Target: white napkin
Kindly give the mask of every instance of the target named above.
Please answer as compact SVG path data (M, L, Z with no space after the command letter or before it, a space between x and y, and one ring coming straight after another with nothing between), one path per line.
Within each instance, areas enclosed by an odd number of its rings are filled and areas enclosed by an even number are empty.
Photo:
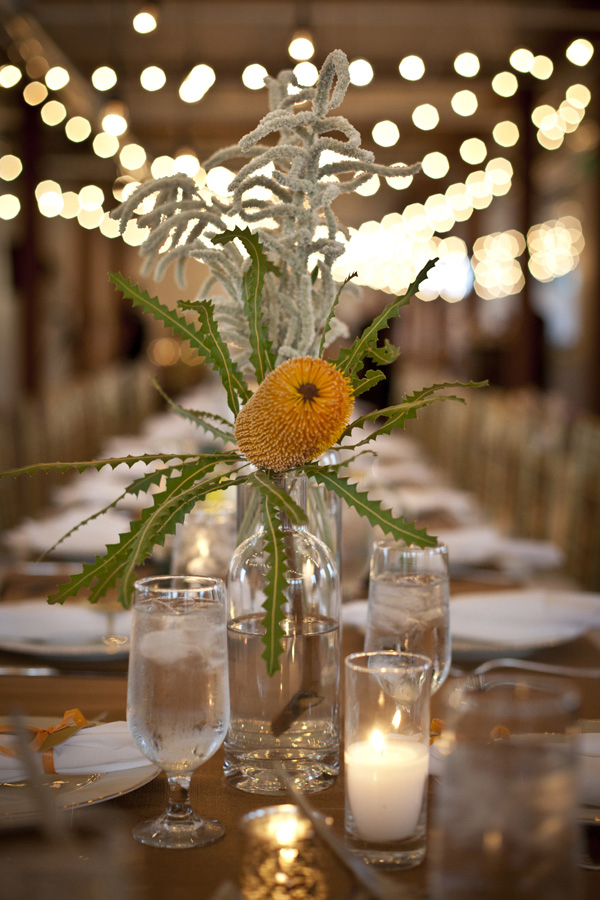
M497 529L490 525L479 524L474 526L467 526L449 529L441 529L436 532L439 541L447 545L450 565L477 565L491 561L502 545L503 538Z
M472 494L468 492L443 486L433 486L427 487L403 487L394 492L394 507L402 514L406 514L413 517L439 510L445 510L455 516L458 521L465 522L473 519L476 511L476 502Z
M6 533L6 540L12 549L21 554L37 554L45 552L73 527L89 516L97 512L100 507L81 505L41 519L28 519L14 529ZM93 557L104 552L106 545L117 542L119 534L129 528L129 516L114 510L109 511L78 529L56 548L52 555L57 555L74 559Z
M484 642L511 647L528 647L573 639L591 628L600 627L600 595L583 592L568 592L537 590L502 591L451 596L450 615L451 632L453 637L477 642Z
M79 645L99 642L107 634L108 616L101 608L90 605L60 604L49 605L45 599L5 602L0 605L0 643L6 647L10 642L23 642L67 644ZM110 629L112 633L129 636L131 627L131 611L122 610L113 614L110 621Z
M112 722L82 729L54 748L53 755L53 765L58 774L104 773L149 765L149 761L140 751L131 736L126 722ZM0 754L0 783L13 782L25 778L25 770L19 758ZM19 745L17 735L3 734L0 738L0 742L4 747L17 750ZM39 754L35 754L34 758L39 761L41 769L42 762Z
M478 524L437 531L437 538L448 546L450 565L477 565L495 563L508 571L516 567L534 569L551 569L559 567L564 561L564 553L552 542L527 539L505 537L492 525Z

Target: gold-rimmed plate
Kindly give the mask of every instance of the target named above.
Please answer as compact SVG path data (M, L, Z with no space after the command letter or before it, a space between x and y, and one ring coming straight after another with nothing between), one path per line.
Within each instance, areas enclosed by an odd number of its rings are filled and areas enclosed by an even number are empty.
M60 774L44 776L44 783L50 791L56 808L60 810L69 809L95 804L121 796L137 789L150 782L161 770L149 762L144 766L125 768L106 773L89 773L73 775L64 775ZM16 821L26 821L36 815L36 805L26 780L13 783L0 783L0 829L5 826L12 827ZM39 727L47 727L58 722L58 717L26 717L23 724ZM0 724L8 724L8 719L0 718Z

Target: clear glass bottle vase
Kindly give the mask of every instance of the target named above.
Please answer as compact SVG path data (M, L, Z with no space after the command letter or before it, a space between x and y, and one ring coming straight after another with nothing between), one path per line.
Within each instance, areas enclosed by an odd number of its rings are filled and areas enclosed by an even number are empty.
M228 640L231 705L231 724L224 743L225 759L224 770L227 780L238 789L252 793L283 795L286 791L277 774L276 765L281 762L300 789L306 792L321 791L333 784L339 770L340 718L339 695L340 667L340 588L337 564L331 550L304 526L294 526L283 516L282 523L287 555L287 585L281 624L284 632L279 670L269 676L263 654L265 582L269 566L262 527L238 546L231 561L227 579L229 599ZM306 503L306 480L304 476L284 475L281 483L302 508Z

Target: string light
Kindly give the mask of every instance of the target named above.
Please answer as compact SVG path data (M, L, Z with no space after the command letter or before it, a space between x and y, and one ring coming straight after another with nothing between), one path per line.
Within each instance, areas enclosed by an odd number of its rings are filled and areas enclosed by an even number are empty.
M114 69L108 66L100 66L92 74L91 79L93 86L100 91L106 91L111 89L117 84L117 75Z
M509 59L511 66L516 70L522 73L526 73L530 72L534 64L534 54L529 50L525 48L520 48L514 51L513 51Z
M73 116L65 123L65 132L68 139L75 143L79 143L85 140L90 136L92 129L91 123L85 117L79 116Z
M313 86L316 82L318 78L318 69L312 62L304 61L299 63L294 67L293 71L299 85L305 87Z
M459 115L464 117L473 115L476 112L478 105L477 97L471 90L461 90L453 95L451 102L452 109Z
M397 125L393 122L389 120L383 120L375 124L372 130L372 136L375 143L383 147L390 147L395 145L398 141L400 137L400 132Z
M566 50L566 57L573 64L581 67L587 65L591 59L594 53L594 48L591 42L586 39L579 38L573 41Z
M0 158L0 178L6 181L13 181L21 174L23 167L21 160L16 156L12 154L6 154Z
M119 154L119 159L122 166L127 169L134 170L141 168L145 164L147 156L145 149L141 145L134 143L129 143L122 147Z
M415 55L409 55L401 60L399 64L399 74L405 79L411 81L416 81L421 79L425 72L425 66L423 60L419 57Z
M311 60L315 52L314 42L311 33L306 29L299 29L293 35L288 48L288 52L291 58L299 62Z
M149 34L157 28L158 20L158 12L157 7L153 4L144 4L138 11L134 17L132 23L134 30L140 34Z
M425 175L433 179L439 179L445 177L449 170L450 166L448 158L442 152L434 151L425 155L422 161L422 169Z
M61 123L67 116L67 110L62 102L55 100L50 100L44 104L40 111L40 115L44 123L50 126L55 126Z
M117 136L104 132L100 132L95 137L93 141L93 150L96 155L101 158L109 158L115 155L119 148L119 142Z
M35 106L45 101L48 95L48 90L45 84L37 81L30 81L25 87L23 91L23 97L26 103L31 106Z
M214 83L215 83L216 77L214 70L209 66L205 64L197 64L186 77L180 86L179 91L179 95L182 100L187 103L194 103L200 101Z
M49 89L57 91L65 87L70 82L70 76L68 72L64 67L58 66L53 66L45 74L44 79L46 84Z
M371 83L374 76L372 65L365 59L359 58L349 63L349 76L351 84L358 86L365 86Z
M477 55L471 52L463 52L457 56L454 62L454 68L457 73L458 74L464 77L474 77L479 71L480 67L480 63Z
M269 75L265 67L257 63L254 63L247 66L242 73L242 82L244 86L251 90L259 90L265 87L264 79Z
M508 98L512 96L516 93L518 86L518 81L515 75L510 72L504 71L497 74L492 80L492 88L497 95Z
M140 75L140 82L142 87L149 92L153 92L161 89L166 84L166 75L163 69L157 66L153 65L145 68Z
M0 67L0 86L4 88L8 89L16 85L20 81L22 74L19 68L12 64L8 64Z
M427 103L419 105L415 108L412 114L412 120L416 127L422 130L432 130L439 124L439 113L434 105Z
M19 198L12 194L9 193L0 195L0 217L4 220L10 220L15 218L19 214L21 207Z
M495 142L501 146L506 147L514 146L519 141L519 130L516 124L509 120L505 120L496 124L492 131L492 136Z
M108 134L117 137L125 133L128 127L127 112L125 105L117 99L113 99L106 104L101 114L101 121L102 129Z
M533 76L540 80L545 80L549 79L553 72L554 66L551 59L544 55L537 55L535 57L530 71Z
M484 160L487 154L487 149L484 141L478 138L469 138L462 142L459 149L460 156L466 163L476 165Z

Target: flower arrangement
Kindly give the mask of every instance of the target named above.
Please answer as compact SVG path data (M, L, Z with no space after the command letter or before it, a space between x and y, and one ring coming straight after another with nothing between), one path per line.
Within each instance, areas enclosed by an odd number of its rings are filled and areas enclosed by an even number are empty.
M436 538L387 510L348 480L339 464L317 465L315 459L344 440L344 449L359 452L381 434L390 434L435 400L463 399L439 392L450 387L480 387L483 383L436 384L405 397L400 403L352 419L353 400L385 376L380 367L394 362L400 351L387 341L379 343L379 335L414 295L436 260L427 264L404 295L393 299L360 335L334 359L324 358L328 347L347 332L335 313L340 294L352 275L340 287L332 280L332 265L344 253L344 230L330 207L337 196L357 188L374 174L398 175L399 168L379 165L360 145L360 135L344 117L330 113L341 104L349 83L347 57L337 49L326 58L315 87L301 89L291 71L268 80L271 109L254 131L203 164L207 170L235 157L245 161L230 185L230 197L222 199L203 190L190 178L180 174L145 183L113 213L124 229L137 210L154 198L152 209L140 215L139 224L151 233L141 248L146 270L160 279L169 265L175 264L179 284L183 289L186 260L195 259L207 264L210 274L201 291L205 299L180 300L175 311L119 274L110 274L109 280L127 298L181 337L219 374L233 419L184 408L163 394L171 408L213 436L224 448L211 454L156 454L77 462L40 464L5 472L3 476L55 470L64 471L148 463L148 473L132 481L124 493L135 496L153 489L153 502L118 540L48 598L58 604L86 588L92 604L118 584L121 605L129 607L137 568L198 503L214 491L245 483L254 485L262 498L267 550L271 564L265 604L264 656L269 674L277 671L280 652L278 622L286 591L286 548L279 520L283 513L294 523L305 522L305 514L282 488L278 474L294 468L325 487L390 536L423 546L436 545ZM351 433L371 422L371 431L352 446ZM276 144L261 143L276 132L280 135ZM400 169L404 175L419 171L417 165ZM121 500L123 495L95 515L101 515Z

